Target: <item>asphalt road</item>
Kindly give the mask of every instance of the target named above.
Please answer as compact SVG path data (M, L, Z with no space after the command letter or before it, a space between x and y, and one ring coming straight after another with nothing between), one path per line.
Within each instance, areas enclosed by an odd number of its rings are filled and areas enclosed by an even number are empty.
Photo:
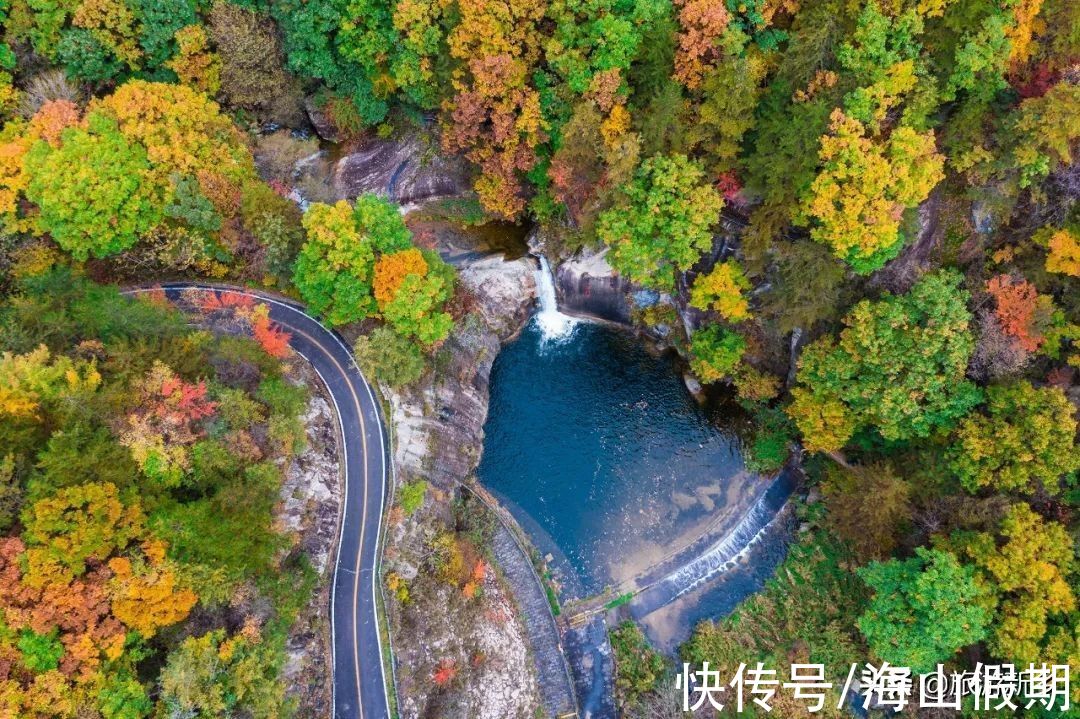
M387 486L389 455L380 407L370 386L359 370L344 340L307 314L301 305L257 292L189 283L174 283L161 286L173 300L185 289L243 293L269 305L271 319L291 334L291 348L310 362L327 387L337 412L344 444L345 487L340 535L331 598L333 658L333 702L335 719L390 719L376 601L380 529Z

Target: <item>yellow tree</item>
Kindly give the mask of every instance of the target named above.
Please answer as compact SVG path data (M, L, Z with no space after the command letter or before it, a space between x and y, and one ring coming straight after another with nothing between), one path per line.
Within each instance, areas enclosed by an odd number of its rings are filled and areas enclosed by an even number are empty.
M899 229L903 211L920 203L943 177L943 156L935 151L934 132L919 133L907 126L898 127L885 139L871 137L863 124L838 109L833 112L828 133L821 137L819 155L821 169L809 189L802 210L800 221L811 224L811 238L831 248L836 257L846 260L860 275L873 272L898 253L904 241Z
M1055 229L1051 228L1044 228L1033 235L1033 240L1038 244L1046 248L1048 254L1045 263L1045 268L1048 272L1068 275L1074 277L1080 277L1080 235L1072 228Z
M1071 573L1074 564L1073 543L1065 527L1055 522L1046 521L1023 502L1010 508L996 535L988 532L955 535L944 544L972 560L990 586L996 590L998 601L996 620L992 624L990 647L995 656L1018 663L1038 662L1043 657L1041 647L1051 617L1073 611L1077 603L1066 577Z
M749 303L744 294L750 287L750 283L739 264L733 260L727 260L715 265L709 273L697 277L691 289L690 304L702 310L715 310L728 321L737 322L750 318Z
M373 293L381 310L397 296L399 290L409 275L427 276L428 270L428 265L421 251L415 248L410 248L399 252L383 255L375 264L374 270Z
M142 637L150 639L159 629L184 620L197 601L197 596L190 589L179 587L175 572L163 559L163 547L156 548L150 543L148 561L134 563L126 557L114 557L108 565L115 575L111 583L113 615L128 627L138 632Z
M35 350L19 355L7 352L0 356L0 416L7 415L14 417L39 417L39 409L42 403L82 391L92 391L100 385L101 378L93 362L76 361L64 356L52 357L47 347L42 345Z

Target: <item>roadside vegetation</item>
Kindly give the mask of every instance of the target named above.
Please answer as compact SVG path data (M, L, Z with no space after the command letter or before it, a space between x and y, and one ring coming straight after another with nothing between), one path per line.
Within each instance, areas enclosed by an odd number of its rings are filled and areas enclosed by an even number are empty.
M284 377L281 360L252 338L216 335L189 327L187 318L153 294L137 301L79 276L62 263L46 268L37 260L34 268L16 265L20 279L0 309L0 477L3 503L0 512L0 655L4 657L0 699L5 714L19 717L276 716L289 714L291 702L277 676L285 663L285 639L297 613L309 599L316 578L306 558L274 522L285 463L305 445L301 415L307 392ZM258 324L258 308L242 308Z

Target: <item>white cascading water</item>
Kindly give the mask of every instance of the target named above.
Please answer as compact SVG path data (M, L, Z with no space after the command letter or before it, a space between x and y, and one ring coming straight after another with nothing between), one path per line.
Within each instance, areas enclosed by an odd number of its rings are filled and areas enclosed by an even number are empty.
M775 508L771 508L763 495L739 522L732 531L703 554L667 576L661 582L671 593L670 601L691 591L714 577L735 567L739 562L761 539L769 528L784 512L786 505L777 512Z
M558 342L569 337L577 324L577 320L562 313L558 309L553 275L545 256L539 255L540 268L537 272L537 282L539 305L539 309L535 317L537 325L540 328L544 342Z

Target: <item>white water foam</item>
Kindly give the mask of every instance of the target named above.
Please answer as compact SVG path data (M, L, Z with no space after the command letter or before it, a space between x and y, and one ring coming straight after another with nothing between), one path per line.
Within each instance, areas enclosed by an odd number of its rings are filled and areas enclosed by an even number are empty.
M706 583L711 579L734 568L762 538L771 526L785 512L786 504L779 511L773 512L768 505L764 494L739 522L733 530L703 554L667 576L660 582L672 591L671 601Z
M554 278L549 265L545 257L542 254L539 258L540 268L537 272L537 282L539 309L535 317L537 325L541 331L544 342L562 342L569 338L578 324L577 320L562 313L558 309L554 283Z

